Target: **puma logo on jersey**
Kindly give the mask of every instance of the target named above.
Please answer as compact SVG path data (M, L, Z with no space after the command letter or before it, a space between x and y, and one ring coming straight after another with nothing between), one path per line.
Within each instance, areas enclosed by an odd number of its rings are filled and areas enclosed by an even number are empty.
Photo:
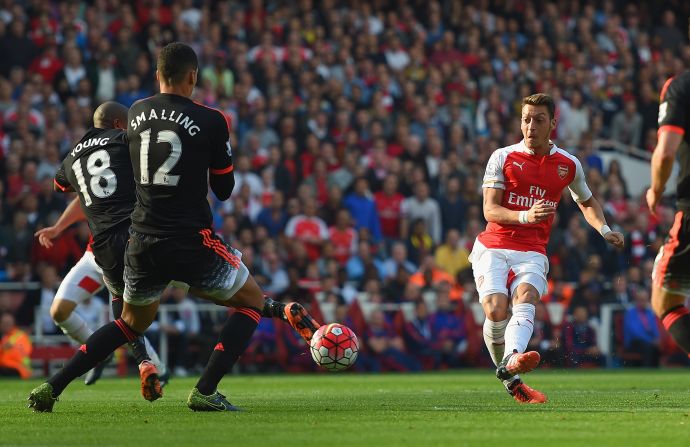
M518 166L521 170L521 171L523 170L523 166L525 162L519 163L518 163L514 161L513 160L513 165Z
M99 146L103 146L107 144L109 140L109 136L105 138L92 138L82 142L76 145L74 149L72 150L70 155L73 157L83 149L86 149L92 147Z

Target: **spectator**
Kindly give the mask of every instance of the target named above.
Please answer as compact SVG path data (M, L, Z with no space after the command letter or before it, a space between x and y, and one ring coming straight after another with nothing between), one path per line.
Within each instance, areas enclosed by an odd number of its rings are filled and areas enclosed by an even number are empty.
M351 224L350 214L345 208L338 211L335 225L329 228L329 237L334 249L334 257L342 267L356 252L358 243L357 233Z
M367 179L363 177L355 179L354 192L346 197L343 203L354 219L355 223L355 227L358 231L363 228L367 229L369 233L373 238L374 242L380 242L382 235L380 222L376 206L371 196Z
M460 178L456 176L452 176L447 181L445 193L441 194L438 201L441 215L442 231L443 235L447 235L448 231L452 229L458 230L462 234L465 230L467 209L468 205L460 192L461 185Z
M309 259L315 260L319 257L323 243L328 239L329 235L328 229L324 221L316 215L317 207L315 200L312 198L308 198L304 205L304 213L293 217L288 221L285 230L285 235L298 241L305 245Z
M286 225L288 220L287 212L284 208L284 193L280 190L276 190L273 195L271 201L270 206L263 208L259 213L256 220L257 225L261 225L266 228L270 237L276 237L282 232Z
M419 218L412 223L411 233L407 242L408 259L415 265L420 265L425 256L430 255L433 249L434 243L430 234L428 233L424 219Z
M589 322L589 315L586 307L582 306L578 306L574 308L572 315L573 320L566 325L563 332L563 341L566 354L566 361L569 366L578 367L585 365L590 365L601 366L603 358L602 357L596 341L596 334Z
M470 267L469 256L469 252L461 243L460 232L455 229L450 229L447 233L445 243L440 245L436 250L434 257L436 265L454 278L461 271Z
M660 339L657 319L650 307L649 302L649 292L644 289L640 288L635 291L634 305L628 308L625 313L624 320L624 345L626 350L640 354L641 360L637 366L650 367L659 367L660 345Z
M414 303L414 316L405 323L403 334L404 339L407 350L426 369L437 369L440 363L440 352L437 348L436 338L432 330L432 320L424 300L420 300Z
M611 130L611 138L616 141L635 148L640 148L642 141L641 139L642 135L643 121L642 117L637 111L637 106L636 102L632 100L627 100L624 105L624 110L617 113L613 118Z
M30 363L30 357L32 349L32 344L28 335L16 326L14 316L8 312L1 312L0 317L0 376L7 377L19 377L23 379L29 379L32 374Z
M449 297L447 292L442 292L440 289L437 296L437 310L431 317L432 332L436 341L436 345L441 354L441 360L442 364L452 367L460 366L462 357L468 349L467 330L464 323L456 309L453 308L453 304Z
M545 304L540 301L536 307L534 330L527 349L532 350L537 350L541 354L543 363L553 366L560 366L562 362L561 342L559 336L555 332Z
M245 155L239 155L236 162L235 176L235 190L240 190L245 183L249 186L251 195L255 197L260 197L263 191L262 181L258 175L250 170L251 166L251 160Z
M429 185L423 182L420 182L415 185L415 196L405 199L402 203L402 210L404 221L404 227L409 227L415 220L419 219L423 220L434 244L439 244L441 241L441 236L442 226L440 209L437 201L429 196Z
M350 281L355 281L362 284L368 279L373 278L379 279L382 275L383 268L380 261L372 256L371 251L371 247L367 241L359 241L357 251L357 253L348 260L345 267L347 271L347 276Z
M400 242L395 242L391 248L391 256L385 260L382 267L383 269L383 276L386 281L397 276L399 270L403 269L411 275L416 271L416 266L408 260L406 244Z
M398 187L398 178L392 175L388 175L384 180L382 190L375 193L374 198L376 204L376 208L379 216L382 235L388 240L398 239L400 235L401 219L402 215L401 210L401 205L405 197L397 191Z
M395 332L387 321L383 312L379 310L375 310L371 315L368 324L368 328L364 337L364 341L366 352L370 353L375 360L386 370L399 371L419 371L421 367L417 360L405 352L405 347L403 339Z
M231 70L227 69L227 53L223 50L217 50L213 59L213 65L206 66L201 73L202 80L210 82L211 87L220 97L231 97L234 89L234 76Z

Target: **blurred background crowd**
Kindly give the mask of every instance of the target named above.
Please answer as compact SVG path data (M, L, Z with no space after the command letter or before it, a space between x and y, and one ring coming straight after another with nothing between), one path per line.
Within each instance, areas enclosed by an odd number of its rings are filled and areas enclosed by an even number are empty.
M127 104L156 93L155 60L160 47L177 39L193 46L200 58L200 76L194 99L224 112L231 122L236 184L232 198L222 204L210 196L217 233L243 253L243 260L270 297L301 300L320 319L347 323L359 334L363 352L357 366L363 370L412 370L464 366L489 366L468 255L476 234L484 229L481 182L487 160L494 150L521 140L518 115L522 96L546 91L556 99L558 123L552 139L582 160L593 194L604 204L610 226L627 234L625 251L612 250L585 222L567 191L562 197L549 246L549 291L540 307L532 344L544 354L547 363L562 366L604 365L598 342L602 304L622 304L612 327L617 363L654 365L683 361L648 308L652 261L673 221L673 201L668 200L657 216L649 216L641 196L630 192L618 162L604 163L600 150L613 145L650 151L655 146L659 92L665 80L690 65L687 31L690 3L678 1L605 1L279 0L224 1L194 0L0 1L0 282L39 282L37 290L0 290L3 337L17 324L28 332L59 333L46 313L61 278L82 255L90 234L85 224L76 225L46 251L33 236L35 230L53 224L71 197L53 192L52 179L65 154L90 126L93 110L106 99ZM149 335L171 339L171 365L180 376L202 365L222 316L199 309L198 301L172 289L163 301L180 305L167 321L154 325ZM264 319L242 366L248 370L310 370L313 366L302 340L283 326ZM77 309L97 325L107 308L103 294ZM46 309L35 318L34 307Z

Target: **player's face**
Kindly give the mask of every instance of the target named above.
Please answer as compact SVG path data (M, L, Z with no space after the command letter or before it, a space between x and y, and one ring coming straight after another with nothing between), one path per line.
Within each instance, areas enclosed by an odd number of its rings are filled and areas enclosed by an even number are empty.
M525 142L527 147L531 149L543 148L548 147L550 134L555 126L555 119L550 119L547 106L536 106L527 104L522 108L521 128Z

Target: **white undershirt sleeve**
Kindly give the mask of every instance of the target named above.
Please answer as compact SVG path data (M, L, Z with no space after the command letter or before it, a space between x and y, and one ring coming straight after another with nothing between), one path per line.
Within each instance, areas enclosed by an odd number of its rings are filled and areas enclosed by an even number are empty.
M503 170L506 156L504 151L500 150L495 150L488 161L483 179L482 188L490 188L505 189L505 180Z
M568 187L574 200L579 203L587 200L592 197L592 193L587 184L583 168L579 160L575 157L571 155L571 159L574 161L576 169L575 177Z

